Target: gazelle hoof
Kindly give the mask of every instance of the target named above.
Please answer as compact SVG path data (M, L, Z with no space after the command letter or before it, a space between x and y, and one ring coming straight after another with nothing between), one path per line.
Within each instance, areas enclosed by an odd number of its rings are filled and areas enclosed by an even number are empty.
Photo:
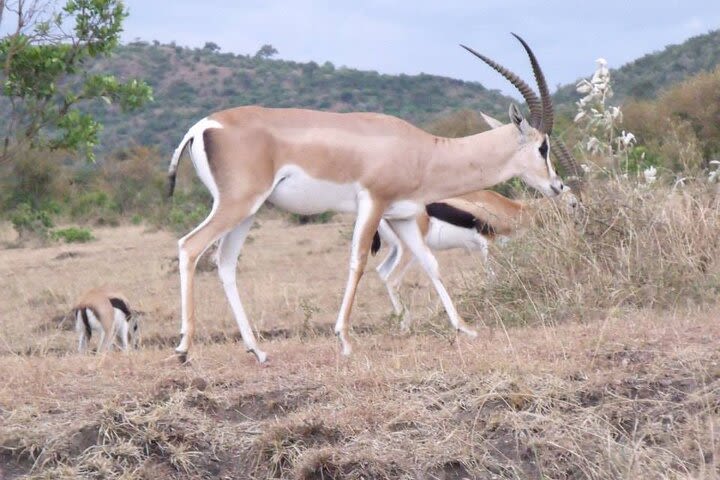
M474 339L478 336L478 332L468 327L460 327L462 328L458 328L458 331L463 333L467 335L469 337Z
M246 350L250 353L253 353L256 357L257 361L261 364L265 364L267 362L268 358L267 354L261 350L251 349Z
M185 352L176 350L176 354L179 362L182 365L187 365L189 364L188 357L188 352Z

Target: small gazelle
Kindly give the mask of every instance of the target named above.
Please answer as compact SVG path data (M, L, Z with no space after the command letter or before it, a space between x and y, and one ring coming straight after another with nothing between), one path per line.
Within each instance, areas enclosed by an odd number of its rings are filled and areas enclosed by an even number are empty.
M93 333L97 333L99 337L97 349L98 353L108 351L119 342L119 346L122 350L137 349L139 345L139 323L138 316L131 311L129 302L125 296L117 290L107 286L87 290L79 298L72 309L76 320L76 331L78 335L78 349L81 354L86 352Z
M440 278L437 261L425 244L416 222L416 216L428 203L489 187L517 176L547 196L557 196L563 189L563 182L557 175L549 158L549 136L553 122L552 104L545 78L531 49L521 38L516 36L528 55L539 87L540 99L520 77L470 48L464 47L504 76L520 91L530 108L531 117L527 121L515 105L510 108L511 125L457 140L434 136L396 117L373 113L337 113L287 108L240 107L213 113L191 127L174 152L169 169L170 189L172 193L181 154L188 149L197 173L214 198L209 217L178 242L182 323L180 344L175 348L181 362L186 361L195 330L194 275L198 259L212 243L218 240L218 272L247 350L263 363L267 356L258 345L238 294L236 282L236 262L257 211L266 201L293 213L312 214L330 210L356 213L348 279L335 327L344 355L350 355L349 320L358 283L363 274L373 237L381 218L409 248L430 277L454 328L472 336L478 335L459 316Z

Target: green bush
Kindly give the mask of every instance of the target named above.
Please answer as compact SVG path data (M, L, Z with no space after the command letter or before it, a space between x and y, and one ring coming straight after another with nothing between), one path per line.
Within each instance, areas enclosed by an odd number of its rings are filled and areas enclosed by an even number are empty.
M86 228L72 227L54 230L50 232L50 239L57 241L63 241L67 243L85 243L95 239L90 230Z
M313 215L303 215L291 213L290 218L292 222L300 225L311 224L320 224L329 223L336 213L331 211L327 211L322 213Z
M29 203L22 203L15 208L10 215L10 220L21 239L27 239L28 237L47 238L48 234L48 229L54 225L51 217L52 213L45 210L34 209Z

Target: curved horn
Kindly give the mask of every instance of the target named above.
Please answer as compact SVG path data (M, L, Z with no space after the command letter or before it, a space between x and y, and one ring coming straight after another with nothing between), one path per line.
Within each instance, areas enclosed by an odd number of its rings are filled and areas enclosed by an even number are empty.
M522 95L527 104L530 109L531 115L530 124L535 128L539 128L542 118L542 108L541 101L529 85L518 76L496 62L487 57L464 45L459 45L483 61L503 76L515 86Z
M565 172L566 177L565 180L571 187L571 188L580 190L582 188L584 172L579 166L573 156L562 141L558 138L553 138L553 144L559 148L555 149L551 149L555 154L559 162L562 166Z
M542 118L539 129L543 133L551 134L554 121L554 115L552 102L546 80L537 60L533 52L528 45L519 35L512 33L515 38L518 39L527 53L531 63L533 71L540 94L542 103Z

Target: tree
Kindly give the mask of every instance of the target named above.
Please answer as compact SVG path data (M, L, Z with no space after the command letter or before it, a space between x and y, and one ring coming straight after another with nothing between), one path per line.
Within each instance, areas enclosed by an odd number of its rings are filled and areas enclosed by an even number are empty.
M277 49L275 49L272 45L268 44L264 44L257 52L256 51L255 58L270 58L278 53Z
M212 53L219 52L221 48L220 47L219 45L213 42L206 42L204 46L203 45L203 50L208 51Z
M4 120L0 122L1 147L0 162L10 160L21 147L61 149L85 154L88 159L93 159L93 148L97 145L102 126L85 109L93 102L103 101L108 104L118 104L123 111L133 110L152 100L152 90L145 82L135 79L122 82L112 75L88 71L88 61L99 57L109 56L118 45L123 20L128 15L121 0L68 0L60 10L51 10L45 0L0 0L0 26L12 32L0 39L0 81L2 85L0 106ZM13 20L14 24L10 29L4 26Z

